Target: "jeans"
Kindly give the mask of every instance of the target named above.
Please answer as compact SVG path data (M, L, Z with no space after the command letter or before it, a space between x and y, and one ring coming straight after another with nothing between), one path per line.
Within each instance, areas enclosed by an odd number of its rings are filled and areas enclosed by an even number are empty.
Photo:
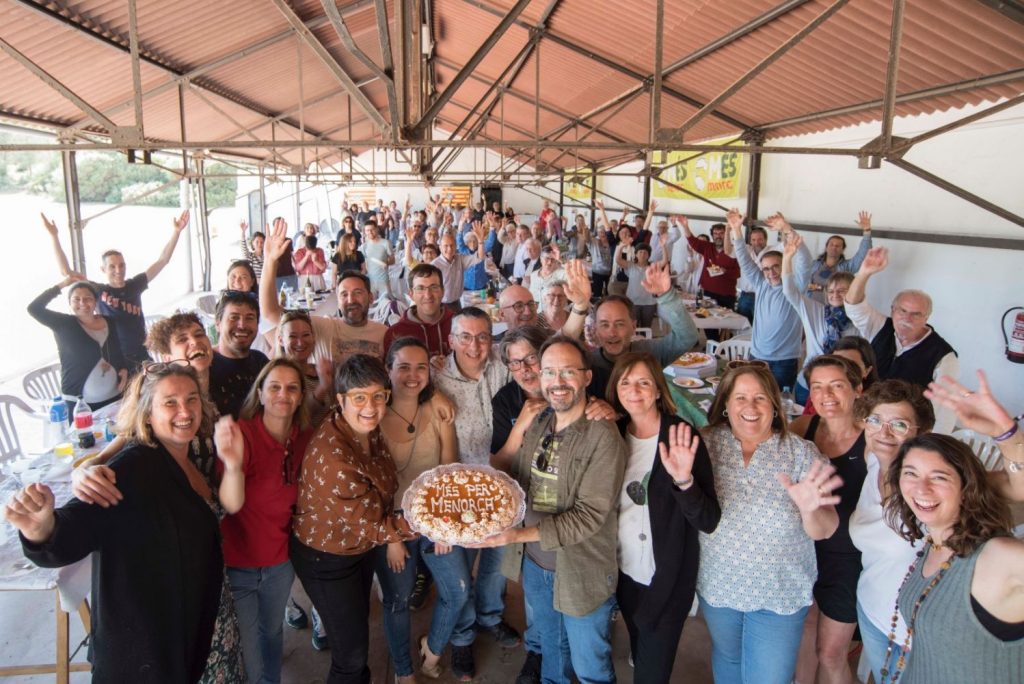
M890 676L895 669L898 660L902 653L902 647L898 644L893 644L893 650L887 662L885 657L887 652L889 641L887 635L877 628L866 616L858 601L857 608L858 622L864 654L874 677L874 682L882 682L881 670L883 666L887 664L887 669Z
M449 642L454 646L470 646L475 638L473 609L466 610L467 605L472 607L472 569L465 549L455 546L446 554L439 555L434 552L434 544L422 537L420 548L423 560L433 575L437 592L437 596L428 636L428 646L433 654L441 654Z
M740 292L736 305L736 312L746 317L752 325L754 317L755 301L756 296L754 292Z
M326 680L328 684L368 684L372 681L368 665L369 635L369 599L373 574L373 552L345 556L322 552L304 545L293 536L289 543L289 554L296 573L320 616L326 631L331 653L331 666Z
M387 564L387 544L374 548L375 562L375 570L380 586L382 594L384 630L396 676L403 677L413 674L413 666L410 654L410 636L411 630L408 603L415 584L417 559L421 539L404 542L408 554L403 571L399 573L393 572Z
M542 645L540 631L537 627L530 602L524 600L524 615L526 626L523 636L523 643L526 651L538 654L542 653Z
M502 573L501 568L504 551L502 546L482 549L465 549L468 565L471 570L479 555L479 564L471 591L471 599L464 610L468 610L472 615L475 623L485 627L493 627L501 622L504 609L504 596L506 585L506 579Z
M794 678L797 656L804 623L809 607L804 607L792 615L782 615L766 610L746 612L710 606L701 597L700 604L712 641L712 670L716 684L790 684Z
M592 298L600 298L604 296L610 277L610 273L603 273L592 272L591 276L592 284Z
M778 385L780 391L784 390L788 386L792 392L796 382L798 361L796 358L773 361L766 360L770 370Z
M553 608L553 590L555 573L544 569L525 556L522 576L524 594L541 641L542 666L541 679L544 684L570 684L574 672L579 684L613 684L616 680L612 659L612 652L610 640L612 607L615 601L614 594L588 615L577 617L558 612Z
M794 396L794 401L802 406L806 406L807 402L809 399L809 389L801 384L798 380L793 388Z
M280 564L268 567L245 568L227 567L227 574L237 614L244 663L248 681L254 684L276 684L281 678L283 643L282 616L296 575L289 560Z

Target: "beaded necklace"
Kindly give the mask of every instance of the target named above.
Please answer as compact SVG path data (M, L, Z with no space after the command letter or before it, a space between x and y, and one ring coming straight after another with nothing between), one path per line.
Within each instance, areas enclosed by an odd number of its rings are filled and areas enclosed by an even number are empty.
M899 596L925 554L925 548L917 552L915 561L910 565L908 572L901 583L897 596L896 603L891 621L891 625L885 658L880 673L883 684L895 684L905 668L907 657L910 651L910 645L919 610L926 597L935 589L950 566L955 555L948 560L942 563L939 570L931 581L924 589L913 605L910 618L907 624L907 634L904 640L901 653L897 661L895 670L889 679L888 664L895 645L896 633L899 617ZM943 544L935 544L930 537L926 537L926 545L935 550L943 548Z

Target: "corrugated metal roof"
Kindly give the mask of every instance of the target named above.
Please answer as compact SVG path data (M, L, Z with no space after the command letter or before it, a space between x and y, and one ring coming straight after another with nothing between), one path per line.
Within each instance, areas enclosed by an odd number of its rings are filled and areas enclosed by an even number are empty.
M145 135L154 142L180 140L177 83L183 75L192 83L186 94L186 137L192 141L228 141L271 137L270 117L277 141L298 140L300 107L307 140L319 135L335 141L377 139L381 133L355 102L349 123L349 99L338 79L296 35L274 3L219 0L136 0L142 64ZM566 153L551 148L536 155L542 162L564 167L622 157L621 143L644 147L650 139L650 84L655 65L655 0L533 0L441 110L436 127L451 132L535 34L540 36L540 139L607 144L614 147ZM770 138L813 132L880 119L887 61L892 0L852 0L821 26L685 133L688 142L738 134L745 127L765 127ZM901 115L928 113L1016 96L1024 90L1024 27L984 3L961 0L907 0L897 90L902 95L1013 71L1017 79L901 102L895 110ZM0 36L120 126L134 123L126 0L16 0L0 5ZM665 75L659 126L674 129L832 4L829 0L731 0L727 3L696 0L665 1L663 64L666 68L784 4L787 10L742 36ZM436 93L443 92L516 0L432 0L433 68ZM0 51L0 114L58 128L75 125L102 133L75 105ZM479 135L505 154L533 164L531 147L503 144L500 138L527 143L536 137L536 52L532 51ZM326 17L320 0L289 0L289 5L383 117L389 119L387 89L370 68L348 50ZM344 0L339 7L356 44L377 66L382 64L374 1ZM396 0L386 2L393 53L397 54ZM579 125L581 115L631 95L623 106L611 106ZM316 156L282 148L276 151L293 163ZM252 149L244 153L267 159L269 149Z

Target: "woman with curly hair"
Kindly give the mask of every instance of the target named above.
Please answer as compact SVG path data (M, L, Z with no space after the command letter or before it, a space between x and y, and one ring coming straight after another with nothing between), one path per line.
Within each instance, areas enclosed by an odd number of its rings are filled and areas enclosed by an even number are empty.
M904 684L1020 681L1024 670L1024 542L1010 537L1011 518L1006 499L991 483L985 470L968 445L946 435L925 434L904 442L885 477L889 492L885 500L885 519L907 542L925 541L900 588L895 611L906 622L908 634L903 643L903 654L893 670L882 669L882 682L902 680ZM895 636L890 636L890 648L894 647ZM1007 432L1017 432L1015 423Z

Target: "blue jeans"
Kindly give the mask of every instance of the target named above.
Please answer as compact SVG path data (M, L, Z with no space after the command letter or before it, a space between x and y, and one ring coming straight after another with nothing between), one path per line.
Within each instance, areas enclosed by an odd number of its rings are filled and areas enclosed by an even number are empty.
M494 547L482 549L465 549L468 565L472 568L478 555L480 560L471 592L471 598L465 609L471 612L475 623L485 627L492 627L501 622L504 609L504 596L506 585L506 579L501 571L504 547Z
M403 677L413 674L413 666L410 654L410 635L411 631L408 601L413 591L415 582L417 559L422 539L403 542L408 553L403 572L394 573L387 565L387 545L382 545L375 548L375 570L382 592L384 630L396 676Z
M858 601L857 606L858 621L864 653L874 677L874 682L882 682L881 670L885 663L889 640L886 634L877 628L866 616ZM887 665L888 672L891 675L902 652L902 646L894 643Z
M466 610L467 605L472 606L472 569L466 550L460 547L453 547L449 553L440 555L434 553L434 544L422 537L420 549L424 561L433 576L438 595L436 600L428 637L428 646L433 654L441 654L449 642L454 646L470 646L475 638L473 610Z
M794 677L798 651L808 607L803 608L791 615L782 615L766 610L746 612L710 606L701 598L699 603L712 640L712 668L715 684L791 684Z
M809 389L802 384L798 380L793 388L794 394L794 402L805 407L809 399Z
M543 684L570 684L574 672L580 684L612 684L616 681L610 640L612 608L614 604L614 594L588 615L577 617L558 612L553 608L553 590L555 573L544 569L525 556L522 575L524 595L541 643L542 665L541 677Z
M523 636L523 642L526 651L540 654L542 650L541 636L537 627L530 602L524 600L524 615L526 626Z
M281 677L283 640L282 617L296 575L289 560L275 566L254 568L227 568L227 574L237 613L244 664L249 682L256 684L277 684Z
M787 387L792 391L796 382L798 367L798 358L773 361L764 361L768 364L769 368L777 383L780 391Z

